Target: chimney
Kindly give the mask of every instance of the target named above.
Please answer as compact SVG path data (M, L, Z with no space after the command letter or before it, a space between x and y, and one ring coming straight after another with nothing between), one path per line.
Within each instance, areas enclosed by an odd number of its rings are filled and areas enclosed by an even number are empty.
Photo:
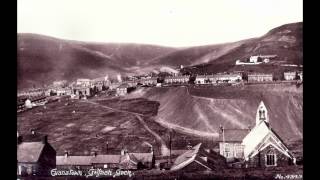
M91 154L92 156L96 157L97 156L97 152L96 151L92 151Z
M48 142L48 136L46 135L45 136L44 135L42 140L43 144L47 144Z
M69 155L68 151L65 151L64 156L66 159Z
M35 135L35 130L33 129L31 129L31 134L34 135Z

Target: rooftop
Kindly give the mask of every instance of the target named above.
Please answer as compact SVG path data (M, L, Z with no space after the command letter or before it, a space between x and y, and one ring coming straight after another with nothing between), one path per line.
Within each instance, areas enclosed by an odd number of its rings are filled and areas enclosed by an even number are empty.
M247 134L249 133L249 129L224 129L224 141L227 142L242 142L242 141ZM219 135L219 141L223 141L223 136L221 132Z
M44 143L40 142L23 142L19 144L18 143L17 152L17 158L18 162L36 162L38 161L43 149L45 145Z

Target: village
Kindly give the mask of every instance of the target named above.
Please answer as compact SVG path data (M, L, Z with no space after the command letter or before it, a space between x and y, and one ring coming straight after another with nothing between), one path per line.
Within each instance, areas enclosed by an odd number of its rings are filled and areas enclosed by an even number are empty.
M251 120L256 123L254 127L243 129L229 129L221 126L219 134L218 147L214 149L205 148L201 142L197 144L190 144L183 149L175 150L170 151L169 156L163 156L155 155L153 147L151 145L149 152L131 152L126 149L123 149L117 153L109 154L111 153L100 154L91 151L90 155L73 155L66 151L64 155L57 155L56 151L50 144L48 135L37 132L31 129L29 134L21 134L17 132L18 163L17 176L31 176L35 175L46 176L52 176L52 169L59 170L70 170L85 172L93 171L91 169L117 169L134 171L135 172L144 171L193 172L203 171L210 172L215 172L226 169L242 169L284 167L295 166L299 163L288 147L277 133L273 130L269 120L268 108L262 100L257 106L256 118ZM41 107L45 108L48 103L59 101L62 98L85 101L91 98L99 97L110 98L118 98L125 97L139 88L166 88L183 86L187 86L208 88L226 86L239 87L254 84L292 83L301 84L303 80L302 71L287 71L283 73L283 79L279 80L275 80L272 73L242 72L225 72L214 74L201 74L189 75L178 73L167 73L165 76L161 75L148 74L137 76L122 77L118 74L117 79L111 79L107 76L94 79L78 79L74 82L69 83L65 80L56 81L52 84L45 88L34 88L30 90L18 93L17 112L20 113ZM67 176L71 174L61 174Z
M193 74L189 75L180 73L184 66L181 65L175 72L154 74L152 73L141 75L123 77L119 74L116 79L110 79L108 75L99 78L91 79L77 79L76 81L69 83L65 80L59 80L44 88L34 88L18 93L17 111L20 112L39 105L43 105L49 100L57 100L57 98L51 98L53 97L70 96L71 99L84 99L89 98L101 92L105 93L106 95L123 96L133 91L138 87L159 87L182 86L230 86L242 86L247 84L282 83L290 83L295 82L300 85L303 81L303 72L300 70L285 71L280 79L275 77L273 73L249 72L241 71L223 72L215 74ZM268 62L277 55L267 55L263 56L259 56L251 56L248 63L259 64L263 62L269 63ZM235 64L240 65L238 59Z
M190 145L185 149L170 151L170 157L165 157L155 156L151 145L149 153L128 152L128 150L122 149L118 154L98 154L92 151L90 155L71 155L66 151L64 155L56 155L55 149L51 146L47 135L38 133L34 130L31 130L30 134L24 135L17 134L18 156L18 165L17 174L20 176L31 176L33 175L48 176L52 175L52 168L56 171L60 170L76 172L77 171L88 172L94 169L106 170L110 169L115 170L119 169L137 172L145 170L179 172L216 172L225 169L238 169L267 168L297 166L297 160L276 132L272 128L269 119L268 109L261 100L256 112L255 127L244 129L227 129L221 126L218 143L219 143L218 149L207 149L203 147L201 143L194 145ZM71 175L62 173L62 175Z

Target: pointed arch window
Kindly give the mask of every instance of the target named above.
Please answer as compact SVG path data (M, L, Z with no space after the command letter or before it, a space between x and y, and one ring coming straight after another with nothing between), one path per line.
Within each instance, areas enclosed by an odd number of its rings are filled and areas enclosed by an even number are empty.
M264 109L260 109L259 112L259 119L261 120L265 120L266 119L265 110Z

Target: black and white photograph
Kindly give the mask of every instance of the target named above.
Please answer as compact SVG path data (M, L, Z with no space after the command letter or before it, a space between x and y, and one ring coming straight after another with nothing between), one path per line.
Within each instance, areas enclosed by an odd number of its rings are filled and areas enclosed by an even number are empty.
M17 0L17 179L73 179L158 180L228 179L241 180L303 180L303 0Z

